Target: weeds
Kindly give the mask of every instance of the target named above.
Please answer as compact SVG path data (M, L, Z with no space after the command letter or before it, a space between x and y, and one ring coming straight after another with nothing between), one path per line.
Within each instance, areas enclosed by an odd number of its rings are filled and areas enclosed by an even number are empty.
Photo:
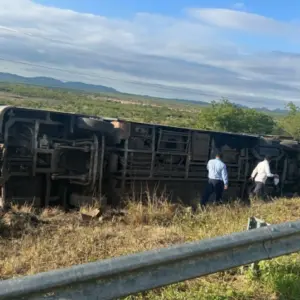
M127 202L124 210L102 214L100 218L95 217L93 222L85 222L81 216L81 212L88 214L99 208L91 206L83 208L79 211L66 213L58 208L47 209L38 211L29 206L13 207L12 211L0 218L0 275L2 279L44 271L126 254L162 247L174 244L203 239L245 230L248 217L253 216L263 219L269 223L279 223L298 219L300 214L300 199L280 199L274 202L266 203L254 202L251 207L242 206L239 202L222 206L212 206L202 211L194 213L188 208L168 202L164 195L156 196L148 194L146 199L132 199ZM257 279L250 276L249 272L243 273L238 269L219 273L152 291L135 296L127 297L127 299L172 299L239 300L250 299L263 300L268 299L279 300L283 299L290 300L300 299L299 279L300 275L300 254L294 254L273 260L260 263L261 277ZM12 220L8 223L8 214Z
M176 216L182 212L183 207L177 204L173 204L167 200L164 193L159 196L155 192L152 196L149 191L146 194L146 199L137 199L133 198L126 202L127 214L129 223L133 225L155 225L168 226L174 223Z

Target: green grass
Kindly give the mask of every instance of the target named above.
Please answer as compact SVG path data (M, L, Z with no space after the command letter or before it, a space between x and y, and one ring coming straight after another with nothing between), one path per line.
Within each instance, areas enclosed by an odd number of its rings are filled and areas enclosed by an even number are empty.
M190 110L182 108L176 108L163 105L158 106L134 104L130 103L124 104L110 100L99 98L91 99L88 95L71 93L60 93L54 94L57 98L44 98L52 95L42 95L28 98L24 96L20 98L16 97L12 94L3 93L0 96L0 105L12 105L32 108L47 109L51 110L86 114L93 115L116 118L122 118L140 122L157 123L180 127L191 127L196 128L198 120L199 110Z
M97 93L90 93L79 91L59 89L53 89L36 86L30 86L19 84L0 83L0 104L8 104L33 108L40 108L67 112L82 113L101 116L123 118L139 122L156 123L180 127L198 128L202 128L201 116L201 112L205 111L210 107L207 105L201 105L191 102L185 102L181 100L155 98L133 95L110 93L105 94ZM274 119L283 117L275 113L268 112Z

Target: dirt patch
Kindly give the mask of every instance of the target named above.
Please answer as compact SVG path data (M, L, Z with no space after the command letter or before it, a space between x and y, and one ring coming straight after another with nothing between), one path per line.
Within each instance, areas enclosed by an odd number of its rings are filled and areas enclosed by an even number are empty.
M41 220L37 217L37 216L31 213L8 211L10 212L2 213L0 216L0 236L3 237L10 237L14 238L19 237L25 234L31 233L41 224L46 222Z

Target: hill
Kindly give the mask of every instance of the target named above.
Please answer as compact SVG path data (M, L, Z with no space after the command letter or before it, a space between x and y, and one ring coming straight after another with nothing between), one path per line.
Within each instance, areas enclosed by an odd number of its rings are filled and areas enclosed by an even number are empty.
M48 77L25 77L13 74L0 72L0 82L7 83L14 83L45 87L50 88L57 88L82 91L94 93L103 93L114 94L119 96L119 98L128 98L128 97L132 100L149 101L158 102L167 104L166 102L174 104L182 104L196 106L207 106L210 104L208 102L197 100L180 99L168 98L153 97L148 95L138 95L123 93L111 87L100 85L89 84L81 82L73 82L63 81ZM258 111L279 115L287 114L287 111L278 108L274 110L271 110L262 106L261 108L254 108ZM242 105L238 105L244 108L248 108L249 107Z
M99 92L116 93L119 92L115 89L110 87L99 85L88 84L80 82L64 82L53 78L45 77L25 77L13 74L5 73L0 73L0 82L14 83L18 83L32 85L37 85L37 86L61 88L76 90L81 90L89 92Z

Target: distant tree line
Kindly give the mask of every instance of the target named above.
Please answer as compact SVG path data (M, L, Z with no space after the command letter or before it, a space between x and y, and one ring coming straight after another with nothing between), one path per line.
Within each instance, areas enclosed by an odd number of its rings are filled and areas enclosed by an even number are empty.
M126 104L110 101L114 97L122 100L122 94L116 95L100 93L90 93L79 91L50 88L15 84L0 83L0 91L8 97L0 97L0 104L9 104L27 107L32 107L86 114L121 118L150 123L157 123L181 127L186 127L210 130L232 132L255 134L263 134L288 135L300 141L300 108L293 103L287 105L288 113L280 117L237 105L226 99L211 102L209 106L196 106L185 105L182 101L175 105L173 100L168 106L168 101L164 100L157 106L147 105L134 104L130 103ZM129 100L128 95L124 97L124 101ZM139 100L137 95L134 100ZM21 97L14 97L17 95Z
M199 119L198 127L210 130L256 134L260 134L271 135L269 134L290 136L300 141L300 108L291 102L287 106L288 111L287 115L278 118L256 110L255 109L243 108L225 99L219 101L215 101L205 110L201 111Z

